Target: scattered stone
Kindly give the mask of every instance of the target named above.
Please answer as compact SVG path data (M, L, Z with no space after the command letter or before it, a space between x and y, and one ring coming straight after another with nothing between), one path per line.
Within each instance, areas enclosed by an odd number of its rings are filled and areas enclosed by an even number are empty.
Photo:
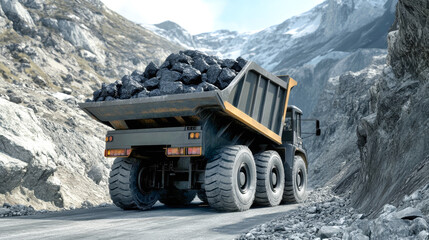
M222 68L218 65L212 65L208 68L207 73L207 82L213 84L215 84L217 81L219 76L222 71Z
M23 102L22 98L14 95L9 95L9 101L13 102L14 103L19 104Z
M171 69L172 70L182 73L183 73L183 71L187 68L189 68L189 65L184 63L178 62L179 63L175 63Z
M160 83L160 87L159 89L162 94L176 94L183 93L184 90L182 82L162 82Z
M66 94L71 95L72 91L72 89L64 87L62 88L62 92Z
M201 83L201 72L198 70L192 67L188 67L183 70L182 79L183 83L188 84L198 84L200 81Z
M152 90L158 87L160 80L156 77L154 77L144 82L144 87L148 90Z
M307 211L308 213L312 214L317 212L317 207L313 206L314 207L310 207Z
M149 93L150 98L151 97L156 96L160 96L161 94L161 93L160 89L155 89L153 90Z
M191 65L195 68L198 69L201 73L205 73L208 69L210 67L203 58L197 58L193 61L195 62Z
M417 235L418 234L422 231L425 231L429 229L428 224L424 218L418 217L413 220L411 227L411 231L415 234Z
M133 77L137 77L135 76L139 77L144 74L142 72L138 70L134 70L131 75Z
M47 85L46 81L40 76L36 76L33 78L33 82L40 86L41 87L46 87Z
M241 70L236 70L237 72L241 71L242 67L243 69L244 67L247 63L247 61L241 57L238 57L237 60L238 66L240 69Z
M330 238L336 236L338 236L339 232L340 234L342 230L341 229L339 226L324 226L319 230L319 234L321 238Z
M222 89L226 88L231 82L235 77L237 75L231 69L227 68L223 68L218 78L218 87L220 87Z
M428 240L429 238L429 233L426 231L422 231L417 235L419 236L417 236L419 240Z
M126 79L122 80L122 86L120 89L119 94L119 98L122 99L128 99L132 97L135 94L143 90L143 86L138 82L132 79Z
M150 62L145 69L144 73L143 74L144 77L148 79L155 77L157 73L158 69L157 65L152 62Z
M160 81L167 82L174 82L180 80L181 76L181 74L180 73L176 71L172 71L167 69L162 69L157 73L157 77L160 78Z
M226 59L222 61L221 66L223 68L227 68L232 69L233 67L236 63L238 64L235 60L231 59Z
M95 206L90 202L91 201L85 200L86 201L82 202L81 206L83 207L81 208L91 208Z

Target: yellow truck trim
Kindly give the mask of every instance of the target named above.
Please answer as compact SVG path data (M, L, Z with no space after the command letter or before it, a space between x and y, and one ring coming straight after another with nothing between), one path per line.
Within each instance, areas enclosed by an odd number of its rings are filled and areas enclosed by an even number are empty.
M297 83L294 79L290 78L289 79L289 83L288 85L286 98L285 107L283 115L282 122L284 122L285 121L287 109L288 103L289 98L290 94L292 88L297 85Z
M281 136L278 135L266 127L249 116L226 101L224 101L225 111L232 116L240 121L244 123L251 128L255 130L272 140L278 144L282 144L282 141Z

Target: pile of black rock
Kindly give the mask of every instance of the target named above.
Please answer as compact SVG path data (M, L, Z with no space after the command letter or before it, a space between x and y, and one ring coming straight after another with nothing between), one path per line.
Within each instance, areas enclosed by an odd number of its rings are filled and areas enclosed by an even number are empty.
M136 70L130 75L125 75L122 79L107 85L103 83L101 88L93 93L93 101L111 101L117 99L124 99L148 97L164 95L185 93L209 91L226 88L248 62L239 56L236 60L230 59L221 59L214 56L209 56L199 51L188 50L171 54L160 67L151 62L146 68L143 73Z

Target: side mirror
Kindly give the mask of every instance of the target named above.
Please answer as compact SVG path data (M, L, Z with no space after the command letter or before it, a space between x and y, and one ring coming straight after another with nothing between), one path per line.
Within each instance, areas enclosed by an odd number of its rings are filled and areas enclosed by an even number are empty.
M316 120L316 136L320 136L321 135L320 122L319 120Z

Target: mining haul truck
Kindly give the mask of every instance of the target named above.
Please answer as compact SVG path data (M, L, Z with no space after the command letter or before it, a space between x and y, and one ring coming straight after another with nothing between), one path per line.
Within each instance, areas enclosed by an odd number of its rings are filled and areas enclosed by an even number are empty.
M308 159L301 139L301 110L294 106L288 106L289 92L298 83L288 76L276 76L268 72L253 62L248 62L232 81L229 86L222 90L110 101L81 103L80 107L94 119L115 129L107 132L105 157L116 157L110 172L109 186L111 199L115 205L123 209L149 209L158 201L169 206L187 205L198 195L199 199L219 211L243 211L249 209L252 205L275 206L283 202L299 203L306 199L307 175Z

